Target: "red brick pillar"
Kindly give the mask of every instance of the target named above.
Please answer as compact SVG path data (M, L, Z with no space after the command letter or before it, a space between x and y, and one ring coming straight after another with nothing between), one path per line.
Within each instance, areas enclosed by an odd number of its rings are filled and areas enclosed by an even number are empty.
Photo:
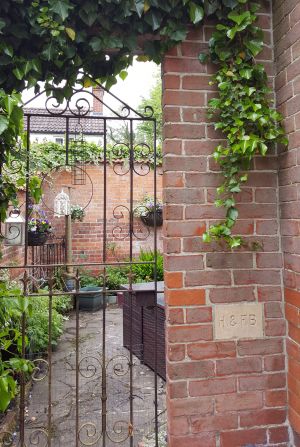
M280 157L279 192L280 198L282 246L284 255L284 278L286 309L286 318L288 322L288 331L287 348L288 358L289 420L295 432L294 446L300 446L300 255L300 205L299 201L300 173L300 50L300 3L296 0L276 0L274 6L274 45L276 64L276 78L275 82L277 106L285 118L285 125L289 140L288 150L283 150Z
M167 306L167 398L169 447L229 447L255 445L287 446L288 432L286 425L286 380L284 346L286 326L283 316L280 240L279 234L277 198L277 156L271 155L268 160L257 158L247 186L239 196L240 218L236 229L250 245L232 253L216 244L207 245L202 242L201 236L209 224L222 217L223 211L214 207L215 190L222 180L211 155L220 138L210 125L206 117L207 100L213 95L209 80L214 67L200 64L198 54L206 47L212 28L208 25L189 33L186 41L168 54L163 64L164 144L164 179L165 225L164 229L165 275ZM237 304L239 310L241 303L259 303L263 312L262 337L256 338L216 339L215 327L217 315L222 305ZM271 45L270 16L267 12L260 17L262 24L268 28L266 42ZM272 50L267 45L263 57L272 57ZM270 72L273 63L265 61Z

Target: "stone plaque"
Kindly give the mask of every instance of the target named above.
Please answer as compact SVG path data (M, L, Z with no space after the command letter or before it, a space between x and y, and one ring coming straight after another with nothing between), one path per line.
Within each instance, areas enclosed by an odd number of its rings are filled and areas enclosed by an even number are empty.
M222 305L216 305L215 310L214 329L215 339L222 339L220 340L229 339L252 338L259 338L263 337L263 308L262 303L236 303L238 304Z

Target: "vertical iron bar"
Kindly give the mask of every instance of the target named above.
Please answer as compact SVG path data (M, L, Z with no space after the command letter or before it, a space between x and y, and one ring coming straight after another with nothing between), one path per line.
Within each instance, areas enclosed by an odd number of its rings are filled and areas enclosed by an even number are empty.
M157 217L156 213L157 201L157 179L156 164L157 160L156 155L156 141L157 135L156 120L153 121L154 133L154 139L153 143L154 149L154 210L155 208L154 217L154 272L155 306L155 362L154 381L155 397L154 395L155 418L155 447L158 447L158 378L157 371L158 355L157 348L158 350L157 331L158 326L157 317L158 317L157 310Z
M130 382L130 425L132 429L130 439L130 447L133 447L134 421L133 402L133 346L132 342L133 322L133 289L132 284L133 280L132 273L133 249L133 181L134 165L133 142L133 122L134 121L130 120L130 152L129 156L130 176L130 234L130 266L129 289L130 313L130 362L129 366Z
M52 414L52 321L53 299L53 278L52 269L48 270L49 276L48 275L49 283L49 304L48 327L48 442L47 447L51 447L51 436L52 428L51 430Z
M30 160L29 156L30 148L30 115L28 115L27 118L27 123L26 156L26 186L25 207L25 241L24 262L25 266L29 265L28 264L28 225L29 203L29 191L30 169Z
M75 391L76 419L75 423L76 437L75 446L78 447L79 445L79 360L80 362L79 355L79 294L78 296L79 290L79 283L78 274L77 272L76 279L76 292L75 296L76 316L76 327L75 346L76 352L75 357L76 379L75 378L76 383L75 385L76 389Z
M105 447L106 445L107 416L107 398L106 355L106 287L106 267L104 267L104 271L103 278L104 276L103 287L103 305L102 340L102 397L101 395L102 403L102 446ZM105 118L104 123L104 147L103 170L104 174L103 197L103 265L106 261L106 257L107 233L106 235L107 227L107 164L107 122Z
M29 160L30 142L30 114L27 117L27 128L26 151L26 187L25 210L25 242L24 261L24 265L27 266L28 264L28 223L29 201L29 188L30 166ZM24 372L22 372L20 378L20 444L21 447L25 447L25 379ZM21 322L22 342L21 349L22 359L25 359L26 341L25 337L26 333L26 319L25 312L22 313ZM27 294L28 296L27 289L28 284L27 269L25 269L24 278L24 291L23 298L25 301Z
M66 116L66 164L68 167L69 163L69 118L70 117Z

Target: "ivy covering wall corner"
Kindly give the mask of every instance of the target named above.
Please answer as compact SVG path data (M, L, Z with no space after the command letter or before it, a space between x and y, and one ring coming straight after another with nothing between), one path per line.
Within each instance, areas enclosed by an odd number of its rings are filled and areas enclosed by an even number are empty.
M216 65L217 72L212 81L218 86L219 96L209 102L209 112L215 123L215 128L221 130L226 138L226 143L217 147L213 155L224 173L224 182L218 189L219 197L215 204L226 208L226 218L220 223L211 227L204 236L205 241L224 239L231 248L241 246L241 238L232 235L232 229L238 217L235 196L247 180L247 172L255 154L266 155L267 151L277 143L286 144L280 114L275 111L270 103L266 72L261 64L256 63L255 58L263 48L263 32L255 23L260 4L247 0L33 0L0 0L0 117L0 165L9 164L11 157L17 158L21 156L16 147L22 131L22 110L20 106L20 93L23 89L33 87L39 92L39 81L45 81L48 88L52 82L56 87L54 92L59 101L70 95L80 73L82 86L92 85L90 79L96 79L109 87L115 83L118 75L126 76L126 70L132 62L134 52L142 40L143 60L152 60L159 63L167 50L185 39L190 24L198 25L206 16L214 16L218 23L209 44L209 55L200 55L200 63L210 58ZM16 198L17 188L25 183L26 175L16 186L2 170L0 180L0 219L4 221L9 203ZM39 196L39 182L37 178L30 184L32 195Z

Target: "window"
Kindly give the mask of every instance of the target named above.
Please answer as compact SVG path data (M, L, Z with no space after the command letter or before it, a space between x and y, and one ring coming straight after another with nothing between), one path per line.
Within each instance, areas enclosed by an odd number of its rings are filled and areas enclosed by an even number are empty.
M60 137L56 137L58 138L55 138L55 143L58 144L63 145L64 141L64 139Z

